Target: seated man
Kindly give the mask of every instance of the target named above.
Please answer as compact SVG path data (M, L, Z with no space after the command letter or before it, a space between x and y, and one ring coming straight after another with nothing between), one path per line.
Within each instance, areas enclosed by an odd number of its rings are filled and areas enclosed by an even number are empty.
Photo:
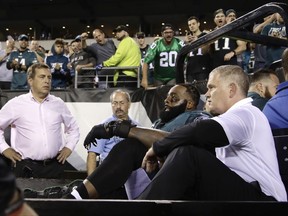
M260 69L250 75L250 83L248 93L248 97L250 97L253 99L252 104L253 105L257 107L262 111L266 103L271 97L275 95L276 89L279 84L279 79L277 75L273 70L267 69Z
M131 103L131 99L129 93L123 90L117 89L111 93L110 98L111 106L113 114L112 116L108 118L101 122L103 124L107 122L119 120L127 120L131 121L133 125L139 125L139 123L131 119L128 115ZM114 137L107 139L98 139L96 140L97 144L96 146L94 145L90 145L92 146L88 149L87 162L87 174L90 175L97 167L96 160L97 162L97 156L99 156L99 163L101 163L107 156L112 148L118 143L125 138L116 137L115 135Z
M114 136L108 139L96 139L97 145L93 145L88 149L87 162L87 174L90 175L103 161L107 156L113 147L125 138ZM139 125L139 123L131 119L128 114L131 103L131 99L129 93L123 90L118 89L113 91L110 97L111 106L113 115L104 120L102 124L113 121L120 120L127 120L131 121L135 125ZM122 186L112 194L108 195L111 197L111 195L114 199L127 198L124 186ZM109 198L108 196L104 198ZM98 160L99 157L99 162Z
M216 68L210 73L207 86L208 90L206 95L208 110L219 115L212 118L196 122L185 126L153 144L144 157L142 164L143 168L147 162L157 161L157 157L167 157L162 167L149 185L138 198L146 200L177 200L226 201L287 201L286 191L280 176L272 132L267 119L262 112L251 104L252 99L247 97L249 84L247 75L240 66L224 65ZM211 149L215 154L211 154Z
M286 81L282 82L277 88L275 95L268 101L264 107L263 112L265 116L266 116L268 120L274 136L275 145L278 155L279 168L282 180L286 188L286 192L288 193L288 165L286 160L287 158L287 150L285 150L287 145L288 127L288 115L287 111L288 91L288 48L286 48L283 53L281 62L285 78Z
M160 115L160 119L153 125L154 129L139 127L130 128L130 125L126 126L126 132L123 133L123 125L117 123L112 133L119 136L126 137L130 137L120 142L115 146L113 148L100 166L81 184L69 195L65 198L87 199L90 198L101 198L112 192L120 186L124 184L132 172L140 167L143 158L148 149L155 141L164 136L165 134L183 126L184 125L201 119L205 119L211 117L209 114L201 110L195 110L200 100L200 95L198 91L194 86L186 84L178 84L170 89L165 100L165 107ZM98 125L93 127L85 139L85 143L89 144L95 140L95 137L99 138L104 136L109 137L105 131L103 125ZM111 127L107 129L111 132ZM101 131L103 132L101 137L100 135Z

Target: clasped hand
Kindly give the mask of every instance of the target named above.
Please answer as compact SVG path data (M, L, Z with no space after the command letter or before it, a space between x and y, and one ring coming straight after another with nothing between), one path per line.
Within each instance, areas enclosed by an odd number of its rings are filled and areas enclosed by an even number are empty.
M116 120L118 121L113 121L102 124L96 125L93 127L87 135L84 141L84 147L88 150L91 146L91 144L97 147L97 143L96 139L109 139L114 136L118 136L123 138L127 138L131 127L135 127L137 125L133 125L130 120Z
M142 161L142 163L141 167L146 170L147 173L151 173L156 170L161 168L164 162L164 158L161 158L157 157L152 147L146 152L146 153Z

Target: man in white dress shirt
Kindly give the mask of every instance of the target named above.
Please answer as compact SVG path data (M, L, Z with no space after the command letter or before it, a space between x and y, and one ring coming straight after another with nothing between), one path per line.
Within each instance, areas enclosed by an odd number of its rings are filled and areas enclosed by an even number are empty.
M62 99L50 94L52 76L49 68L46 64L40 63L36 63L29 68L27 77L30 88L29 93L18 96L10 100L4 105L0 111L0 153L6 158L11 160L16 177L51 178L59 178L63 174L65 170L74 168L66 161L74 149L80 137L79 128L75 119L72 115ZM4 138L4 129L11 126L11 146L7 144ZM62 127L64 124L64 134Z

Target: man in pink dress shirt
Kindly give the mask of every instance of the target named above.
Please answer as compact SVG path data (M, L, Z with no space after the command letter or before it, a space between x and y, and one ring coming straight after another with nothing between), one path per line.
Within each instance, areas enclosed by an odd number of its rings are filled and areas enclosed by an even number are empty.
M62 99L50 94L52 76L49 68L46 64L36 63L29 68L27 77L30 88L29 93L18 96L10 100L4 105L0 111L0 154L11 161L16 177L51 178L60 178L66 169L74 169L66 160L71 154L79 140L80 135L78 126L76 120L72 115ZM4 129L11 126L11 146L7 144L4 138Z

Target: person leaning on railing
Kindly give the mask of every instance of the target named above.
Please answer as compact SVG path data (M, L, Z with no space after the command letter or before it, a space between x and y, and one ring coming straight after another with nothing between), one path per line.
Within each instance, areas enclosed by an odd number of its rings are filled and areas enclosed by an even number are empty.
M129 36L128 29L125 25L120 25L113 30L116 34L116 38L120 42L114 55L107 60L101 63L96 66L96 70L100 70L104 67L125 66L140 66L141 54L138 46L135 40ZM137 69L124 69L120 71L118 70L115 71L113 80L114 82L114 86L121 87L119 86L131 87L135 87L137 83L137 73L138 73Z

